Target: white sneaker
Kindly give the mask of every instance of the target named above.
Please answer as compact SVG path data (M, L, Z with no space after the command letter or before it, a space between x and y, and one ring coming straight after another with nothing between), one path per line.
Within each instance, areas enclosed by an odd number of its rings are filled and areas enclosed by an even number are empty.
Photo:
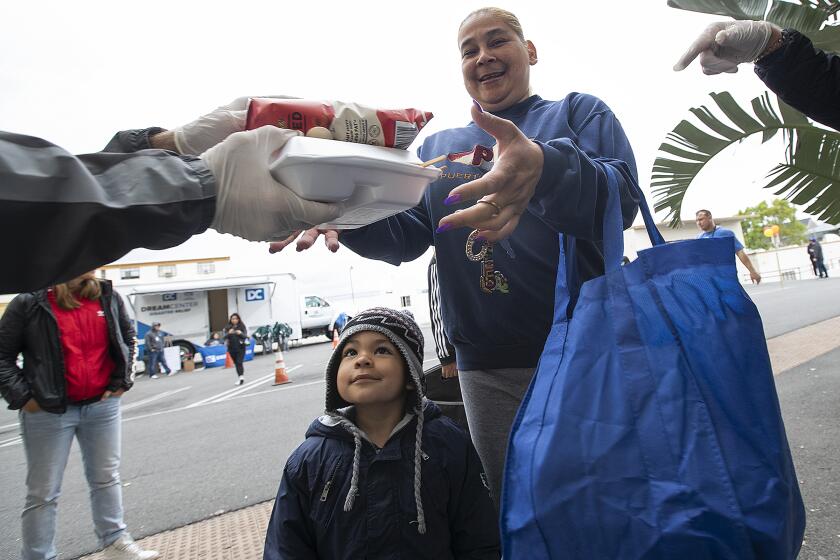
M160 377L156 374L155 374L151 376L151 379L157 379Z
M244 383L244 376L240 375L239 377L238 375L238 380L237 385L243 385Z
M123 533L116 541L103 550L103 558L106 560L153 560L159 558L160 554L156 551L144 550L136 543L128 533Z
M166 376L171 376L176 375L174 374L176 373L171 371L167 373Z

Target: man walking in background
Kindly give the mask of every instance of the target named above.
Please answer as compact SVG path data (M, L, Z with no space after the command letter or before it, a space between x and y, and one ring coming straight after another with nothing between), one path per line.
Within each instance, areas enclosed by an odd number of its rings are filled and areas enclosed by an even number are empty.
M821 278L828 278L827 270L824 264L824 259L821 245L817 240L815 236L811 236L807 249L808 254L813 266L814 274Z
M753 283L758 284L761 282L761 276L754 267L749 257L745 252L744 247L731 230L716 225L710 211L705 209L701 209L696 212L695 219L696 223L701 230L701 232L696 239L709 238L717 238L732 237L734 241L736 255L748 270L750 274L750 278Z
M154 322L151 329L147 332L144 338L145 346L145 350L149 356L148 363L149 367L148 372L150 379L158 379L158 363L164 368L168 376L172 375L171 369L168 366L164 358L164 336L160 328L160 322Z

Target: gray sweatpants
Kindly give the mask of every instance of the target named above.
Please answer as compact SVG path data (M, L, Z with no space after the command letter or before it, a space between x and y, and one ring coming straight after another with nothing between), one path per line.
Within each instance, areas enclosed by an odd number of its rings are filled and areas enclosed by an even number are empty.
M498 510L500 506L501 489L509 434L518 409L533 376L536 368L513 368L503 369L459 371L460 384L471 437L482 463L489 482L492 499Z

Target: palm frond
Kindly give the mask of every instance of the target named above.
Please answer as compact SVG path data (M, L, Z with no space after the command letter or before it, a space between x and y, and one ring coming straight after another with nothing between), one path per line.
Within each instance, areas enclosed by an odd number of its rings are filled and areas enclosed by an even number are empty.
M829 14L836 18L837 12L840 12L840 3L836 0L799 0L800 4L823 10Z
M822 160L830 155L821 156L820 165L810 158L816 144L808 131L817 130L840 138L840 134L816 128L802 115L782 102L776 111L767 92L751 101L752 114L740 106L728 92L710 94L716 106L713 110L705 106L690 109L700 126L684 119L667 136L659 149L664 155L658 156L653 165L651 180L656 210L667 210L673 228L679 225L682 202L691 183L707 162L727 147L754 134L762 133L762 142L768 141L780 131L786 132L790 145L797 148L790 148L787 155L788 163L775 174L776 181L772 186L783 185L785 190L793 189L793 193L802 198L805 186L799 188L788 182L797 177L801 180L806 174L810 185L816 185L814 169L819 169L825 179L840 183L840 173L833 173ZM793 144L794 137L799 144ZM805 148L800 148L806 140Z
M806 34L816 47L828 52L840 53L840 25L828 25L820 30L807 32Z
M775 194L783 195L793 203L799 205L809 204L805 211L824 221L834 224L840 223L840 134L835 132L815 127L797 129L793 131L791 144L796 147L787 154L786 162L773 168L767 176L772 179L765 188L779 187Z
M667 5L670 7L690 11L727 16L739 20L762 20L766 13L769 0L668 0Z
M819 30L831 14L831 9L825 8L809 3L799 4L783 1L774 1L766 18L766 20L783 28L793 28L807 35L811 32Z

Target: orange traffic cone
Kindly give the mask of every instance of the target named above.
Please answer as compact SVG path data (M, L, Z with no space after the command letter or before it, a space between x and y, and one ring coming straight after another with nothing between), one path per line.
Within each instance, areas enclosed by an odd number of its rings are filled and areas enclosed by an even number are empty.
M275 379L273 385L279 385L284 384L292 382L286 374L286 368L282 352L278 349L275 353Z
M231 356L229 352L226 352L225 366L224 366L226 369L234 366L234 363Z
M333 329L333 333L332 348L334 349L338 346L339 340L339 338L338 329Z

